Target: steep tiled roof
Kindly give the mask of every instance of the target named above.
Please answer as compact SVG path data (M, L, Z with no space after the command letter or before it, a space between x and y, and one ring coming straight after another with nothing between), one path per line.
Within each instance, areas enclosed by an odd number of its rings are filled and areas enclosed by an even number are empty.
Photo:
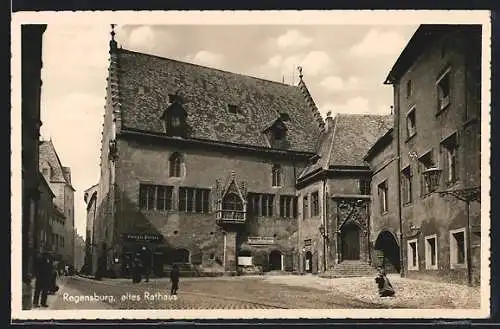
M364 158L372 145L392 127L393 115L376 115L354 114L337 114L329 128L322 134L318 149L319 160L307 167L300 175L299 179L304 177L318 169L327 169L333 166L366 166Z
M365 166L364 157L373 144L392 127L392 115L339 114L335 119L335 125L333 143L329 155L329 166L341 165L342 166Z
M56 151L54 146L51 140L47 141L41 141L39 147L39 163L41 168L44 162L48 162L51 167L52 171L51 173L50 182L54 182L65 183L72 187L71 182L66 178L70 178L65 175L65 169L67 173L70 168L63 166Z
M283 112L288 114L289 120L284 122L287 128L288 149L296 151L315 152L315 144L321 132L317 109L312 101L305 98L306 90L304 82L301 86L293 86L169 59L117 48L118 77L120 106L122 127L158 133L164 133L163 123L160 119L168 105L168 95L178 92L182 100L183 107L187 113L188 137L221 142L228 142L254 146L269 147L268 143L262 131ZM238 106L237 113L228 112L228 104Z

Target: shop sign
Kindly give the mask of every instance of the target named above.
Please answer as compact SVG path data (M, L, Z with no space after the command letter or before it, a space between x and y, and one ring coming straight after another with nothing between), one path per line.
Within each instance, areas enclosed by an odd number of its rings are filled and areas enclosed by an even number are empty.
M163 238L163 236L159 234L144 234L126 233L128 234L124 234L123 238L125 241L136 242L144 242L157 243L162 242Z

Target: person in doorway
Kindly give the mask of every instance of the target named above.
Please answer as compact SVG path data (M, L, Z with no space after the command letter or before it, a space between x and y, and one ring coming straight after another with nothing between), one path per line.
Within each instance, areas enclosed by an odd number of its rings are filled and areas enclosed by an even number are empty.
M35 289L33 302L33 306L36 307L40 306L44 307L48 307L47 303L47 299L51 284L52 268L52 264L50 259L47 253L42 253L38 258L36 262L35 269L35 276L36 280L35 285Z
M175 263L170 274L171 284L171 295L177 295L178 286L179 282L180 274L179 268Z
M395 294L394 287L393 289L392 285L386 275L385 270L383 267L379 266L377 269L378 273L377 277L375 278L376 284L377 282L379 295L381 297L393 297Z

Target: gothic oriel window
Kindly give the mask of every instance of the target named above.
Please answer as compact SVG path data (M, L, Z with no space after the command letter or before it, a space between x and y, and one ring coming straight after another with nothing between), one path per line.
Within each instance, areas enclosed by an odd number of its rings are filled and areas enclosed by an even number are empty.
M187 126L186 123L186 118L187 114L182 105L178 97L173 98L169 97L169 101L172 101L168 108L165 111L163 115L164 125L165 131L168 136L177 137L186 137Z
M174 153L170 156L169 161L169 176L172 177L181 177L182 173L182 156L178 153Z
M275 187L279 187L281 186L282 176L282 170L281 165L277 164L274 164L272 168L272 186Z

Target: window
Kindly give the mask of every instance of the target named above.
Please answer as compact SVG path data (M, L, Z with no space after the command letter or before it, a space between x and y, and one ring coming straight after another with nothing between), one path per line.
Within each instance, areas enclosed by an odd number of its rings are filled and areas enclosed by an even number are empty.
M44 168L43 167L42 172L44 176L48 176L49 174L49 169L48 168Z
M369 177L364 177L359 179L359 190L361 195L370 195L371 193L371 182Z
M232 104L228 104L228 111L231 113L235 114L239 112L239 107L236 105Z
M450 231L450 267L453 268L459 267L465 265L466 252L465 239L465 228Z
M295 218L296 216L296 208L297 202L296 197L292 196L287 196L283 195L281 196L280 197L280 217L285 218Z
M249 193L248 196L248 210L252 215L256 216L260 216L260 196L259 194Z
M433 235L425 237L425 259L426 269L437 269L437 235Z
M273 216L273 209L274 195L268 194L263 194L261 198L261 215L264 216L269 216L267 217Z
M388 210L388 185L386 180L378 185L378 193L380 205L380 211L382 214L387 212Z
M411 270L417 270L419 269L418 244L418 239L408 240L408 269Z
M280 114L280 118L285 122L290 120L289 114L285 112L281 112Z
M234 210L241 211L243 210L243 206L241 198L236 194L234 193L230 193L225 196L223 201L222 204L222 209L225 210Z
M411 138L412 137L416 134L416 108L414 107L411 108L407 115L406 121L407 125L407 139Z
M438 111L444 110L450 103L451 80L451 75L449 69L447 69L440 77L437 81L436 83L437 89L438 103L437 110Z
M281 165L277 164L274 164L272 168L272 186L275 187L280 187L281 185Z
M185 187L179 187L179 211L186 212L205 213L209 213L209 206L210 190L208 189L191 188Z
M425 154L419 158L419 163L421 182L421 196L423 197L428 195L433 192L437 189L437 183L429 182L431 181L426 181L424 178L423 172L428 169L436 167L435 163L433 159L433 153L434 152L430 151Z
M412 173L411 168L412 167L408 166L406 168L402 170L402 189L403 193L402 194L403 200L403 204L410 204L412 201Z
M173 187L167 186L145 185L141 184L139 192L139 205L140 209L145 210L161 210L161 211L174 209L172 207L172 195Z
M308 196L306 195L304 196L303 197L303 219L309 218L309 203Z
M312 202L311 209L312 213L311 216L319 216L319 196L318 192L315 192L311 194L311 204Z
M456 133L442 142L442 146L441 148L443 156L444 177L447 184L451 184L455 183L458 179L458 144L457 137Z
M181 177L182 162L182 158L180 154L176 153L174 153L170 156L169 161L169 176L172 177Z
M410 80L408 80L406 86L406 96L407 98L411 97L413 93L412 86L412 81Z

